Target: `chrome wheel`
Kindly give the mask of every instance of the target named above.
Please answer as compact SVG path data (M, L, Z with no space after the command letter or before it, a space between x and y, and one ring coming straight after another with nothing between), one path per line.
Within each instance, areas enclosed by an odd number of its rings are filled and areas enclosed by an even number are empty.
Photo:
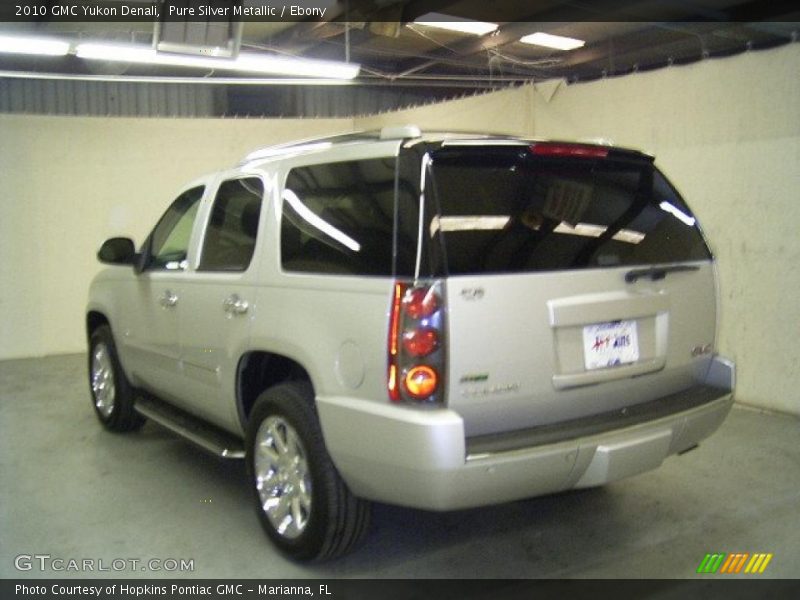
M91 379L91 385L96 408L103 417L108 418L114 409L116 393L114 378L113 364L107 347L105 343L100 343L95 346L92 358Z
M254 448L254 468L255 482L262 508L276 532L283 537L294 540L301 535L306 528L311 513L312 501L312 487L305 449L295 429L282 417L273 415L266 418L260 425L256 434Z

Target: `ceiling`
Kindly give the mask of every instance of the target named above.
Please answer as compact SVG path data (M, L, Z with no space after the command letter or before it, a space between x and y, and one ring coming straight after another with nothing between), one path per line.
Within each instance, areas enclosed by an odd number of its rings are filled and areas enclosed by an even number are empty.
M497 3L484 0L401 0L393 3L370 0L350 0L349 22L299 23L260 38L257 29L246 25L243 43L255 43L274 50L324 58L343 58L348 48L351 60L362 64L363 79L412 85L463 85L467 87L496 86L513 82L558 78L579 81L638 70L777 45L797 39L800 28L800 5L796 2L738 2L734 0L653 0L646 2L537 0L505 0ZM495 32L482 36L460 34L415 24L414 20L431 11L501 24ZM520 43L520 37L538 31L586 40L584 48L566 52Z
M579 82L776 46L798 40L800 29L800 5L796 1L778 0L767 2L732 0L649 0L635 3L612 0L356 0L317 0L327 8L321 20L293 22L245 22L241 28L241 51L355 62L361 65L360 75L353 83L363 93L380 92L382 98L402 98L404 103L440 99L488 89L559 78ZM153 77L199 77L224 84L227 75L218 72L198 73L185 68L82 61L74 56L47 58L0 54L0 71L34 75L42 73L84 77L118 78ZM0 23L0 32L28 32L75 40L132 41L151 45L154 32L153 22L106 22L78 23L41 20L28 23ZM413 22L429 12L497 23L499 28L486 35L461 34ZM565 52L521 43L520 37L539 31L584 40L585 46ZM295 85L271 85L268 91L252 85L231 90L231 97L242 100L262 93L295 97L300 93Z

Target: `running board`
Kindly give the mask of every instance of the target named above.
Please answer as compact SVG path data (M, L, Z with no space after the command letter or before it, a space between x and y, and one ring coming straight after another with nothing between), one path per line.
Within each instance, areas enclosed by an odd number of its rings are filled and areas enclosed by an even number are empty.
M140 396L135 400L134 409L143 416L156 422L191 442L219 457L227 459L245 459L245 451L242 441L232 435L181 410L154 398L146 396Z

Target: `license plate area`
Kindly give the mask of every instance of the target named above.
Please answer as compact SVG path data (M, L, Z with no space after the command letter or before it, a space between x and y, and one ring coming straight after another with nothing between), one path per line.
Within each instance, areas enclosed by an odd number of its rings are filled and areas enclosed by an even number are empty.
M639 360L639 345L637 325L637 320L619 320L583 326L583 339L584 365L586 370L596 370L634 363Z

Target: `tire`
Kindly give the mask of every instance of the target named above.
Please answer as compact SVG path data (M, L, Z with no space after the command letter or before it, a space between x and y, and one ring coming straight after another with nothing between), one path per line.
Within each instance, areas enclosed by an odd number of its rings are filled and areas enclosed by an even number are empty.
M307 382L291 382L278 385L267 390L258 397L250 417L246 434L248 478L253 491L260 522L273 543L288 556L298 561L327 560L348 552L362 540L367 530L370 508L369 503L354 496L339 475L326 450L314 403L313 389Z
M89 385L92 402L96 415L106 429L116 432L128 432L140 429L145 422L145 418L134 410L135 394L120 365L112 333L108 325L101 325L92 332L89 345L88 364Z

